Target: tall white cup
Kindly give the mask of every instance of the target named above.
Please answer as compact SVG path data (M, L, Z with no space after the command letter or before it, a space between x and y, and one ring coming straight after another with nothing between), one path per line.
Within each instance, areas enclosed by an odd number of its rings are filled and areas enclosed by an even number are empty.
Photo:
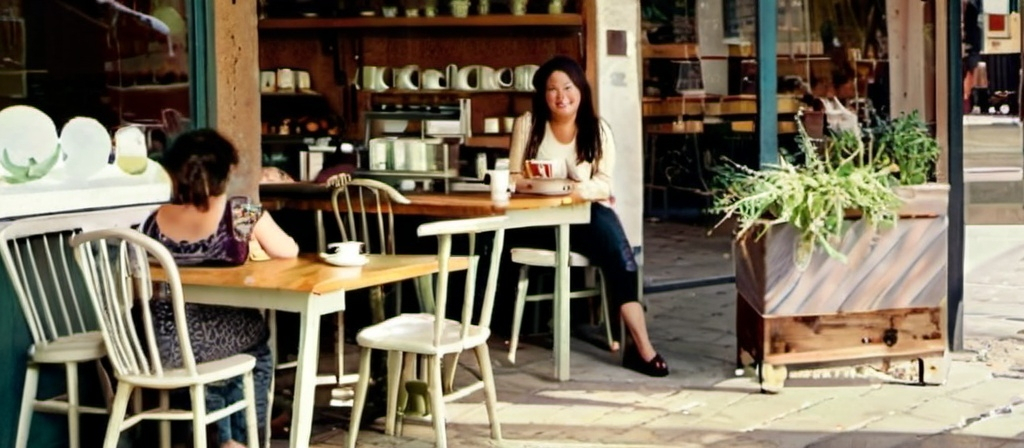
M491 198L494 203L500 205L508 204L510 198L509 191L510 172L506 169L502 170L493 170L489 171L490 179Z

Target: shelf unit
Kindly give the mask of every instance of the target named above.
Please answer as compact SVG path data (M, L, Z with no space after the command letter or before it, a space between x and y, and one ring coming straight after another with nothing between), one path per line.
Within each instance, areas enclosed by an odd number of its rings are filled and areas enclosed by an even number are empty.
M580 27L584 24L582 15L567 13L563 14L535 14L515 15L505 14L477 15L461 18L450 16L422 17L396 17L392 18L380 17L323 18L269 18L260 20L258 26L260 30L299 30L354 29L411 27L418 28L441 27Z

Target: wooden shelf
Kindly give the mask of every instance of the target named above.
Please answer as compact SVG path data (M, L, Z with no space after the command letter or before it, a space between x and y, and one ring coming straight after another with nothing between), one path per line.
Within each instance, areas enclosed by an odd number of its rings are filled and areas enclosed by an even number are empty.
M506 95L510 94L533 95L535 91L523 91L510 88L499 90L465 90L443 89L434 90L428 89L413 90L395 89L380 91L368 92L376 96L387 96L391 95L398 96L441 96L464 97L487 94L502 94Z
M498 148L508 150L511 144L511 134L495 134L493 135L475 135L468 138L465 144L466 146L479 147Z
M577 27L583 26L583 17L579 14L530 14L522 15L495 14L460 18L449 16L425 17L396 17L392 18L378 17L334 18L284 18L260 20L258 26L260 30L346 29L413 27Z
M642 44L642 58L675 59L697 59L700 57L699 52L699 45L695 43L675 43L671 44Z

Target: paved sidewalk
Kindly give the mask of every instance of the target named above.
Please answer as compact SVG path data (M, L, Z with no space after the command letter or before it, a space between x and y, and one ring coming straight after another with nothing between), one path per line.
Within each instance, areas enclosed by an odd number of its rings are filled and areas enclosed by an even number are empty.
M552 360L548 348L521 344L518 364L512 366L506 359L505 341L492 337L492 353L498 386L499 411L504 441L490 441L482 392L448 405L448 445L455 447L636 447L659 446L684 447L1024 447L1024 345L1017 342L1024 324L1024 226L968 228L967 345L971 351L954 354L947 385L926 387L886 384L862 378L826 381L791 379L779 395L763 395L750 377L735 377L734 289L733 284L648 295L650 334L673 371L667 378L649 378L616 366L617 357L577 338L572 341L572 381L560 383L551 380ZM733 273L728 237L707 237L705 229L670 223L647 223L645 230L645 276L654 281ZM382 435L382 420L360 433L359 447L432 447L433 431L429 425L409 423L402 438ZM313 440L318 448L344 445L347 419L326 419L318 426ZM475 368L473 357L464 357L463 363Z

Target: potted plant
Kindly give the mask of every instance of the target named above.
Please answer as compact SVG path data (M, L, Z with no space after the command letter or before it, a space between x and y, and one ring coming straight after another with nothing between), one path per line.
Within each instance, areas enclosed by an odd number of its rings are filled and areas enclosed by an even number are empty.
M897 117L865 132L833 131L823 140L815 142L800 125L799 151L757 171L733 164L717 173L714 211L724 214L723 222L735 218L738 224L734 247L736 268L738 363L757 365L763 390L779 389L787 374L786 366L850 361L875 362L882 374L923 382L940 382L944 379L945 329L943 322L946 287L946 217L948 186L933 183L939 147L916 113ZM891 361L909 358L928 369L897 369Z

